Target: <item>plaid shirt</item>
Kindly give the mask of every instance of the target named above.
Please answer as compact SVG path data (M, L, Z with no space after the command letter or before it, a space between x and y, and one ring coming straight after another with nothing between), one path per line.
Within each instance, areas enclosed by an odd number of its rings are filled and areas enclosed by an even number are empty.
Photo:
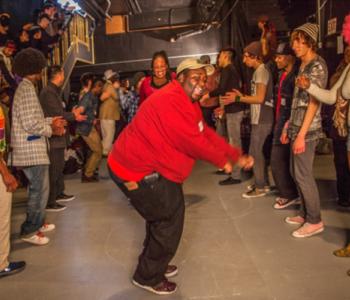
M120 93L119 98L120 96L120 101L122 109L124 110L127 116L127 122L130 123L137 111L139 105L139 101L140 97L135 91L130 91L126 94Z
M45 118L34 86L32 82L24 78L23 80L19 85L15 93L13 104L12 120L11 137L12 157L10 155L10 162L14 166L32 166L49 164L48 149L47 137L52 136L52 130L50 125L52 122L52 118Z

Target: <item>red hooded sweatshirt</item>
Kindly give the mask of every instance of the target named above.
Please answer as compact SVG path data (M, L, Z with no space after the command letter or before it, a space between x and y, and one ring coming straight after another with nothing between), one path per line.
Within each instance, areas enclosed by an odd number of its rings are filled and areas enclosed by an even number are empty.
M108 159L108 164L113 173L127 181L139 181L145 176L155 172L174 182L181 183L189 176L196 160L198 159L210 162L221 169L228 160L236 162L241 153L241 149L232 147L221 137L205 124L198 102L192 102L178 82L174 80L165 87L151 95L148 99L140 108L133 120L123 131L115 143Z

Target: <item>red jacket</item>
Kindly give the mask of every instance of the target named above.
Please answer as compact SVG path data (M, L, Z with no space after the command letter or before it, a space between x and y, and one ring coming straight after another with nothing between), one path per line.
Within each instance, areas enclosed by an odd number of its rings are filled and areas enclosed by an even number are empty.
M236 161L241 153L240 149L231 147L227 142L204 123L201 111L198 102L193 103L179 83L175 80L156 93L152 94L140 108L132 122L124 129L115 143L108 159L108 165L117 176L127 181L138 181L153 172L157 172L171 181L181 183L189 176L196 159L204 160L212 163L221 169L228 160Z

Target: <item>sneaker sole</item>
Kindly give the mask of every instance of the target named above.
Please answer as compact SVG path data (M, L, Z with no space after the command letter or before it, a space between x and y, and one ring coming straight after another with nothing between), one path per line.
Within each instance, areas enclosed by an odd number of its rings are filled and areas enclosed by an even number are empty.
M8 272L6 274L5 272L1 274L0 273L0 278L3 277L10 276L14 274L16 274L24 270L25 268L25 266Z
M75 200L75 197L71 197L73 198L63 199L57 199L56 202L69 202Z
M47 242L43 243L37 243L25 238L21 238L21 240L29 243L35 245L39 246L43 246L49 243L50 240L48 238Z
M250 198L257 198L266 196L266 195L265 191L263 194L257 195L248 195L244 193L243 195L242 193L242 197L247 199Z
M285 218L285 223L293 225L303 225L304 223L303 221L303 223L292 221L291 221L287 218Z
M132 283L136 286L141 288L158 295L167 295L175 293L177 289L177 286L173 291L169 292L160 292L153 289L152 287L139 284L139 283L134 280L132 280Z
M68 207L63 207L65 208L56 209L52 209L48 208L50 209L45 209L45 211L50 212L59 212L64 210Z
M299 200L292 200L283 205L280 205L276 202L273 206L273 208L278 210L279 209L283 209L292 205L297 205L301 204L301 201Z
M176 276L178 273L178 269L174 270L173 272L167 273L164 274L166 278L170 278Z
M303 238L310 237L323 232L324 231L324 227L321 228L311 233L306 234L302 235L299 235L295 233L297 232L293 232L292 235L293 237L298 238Z

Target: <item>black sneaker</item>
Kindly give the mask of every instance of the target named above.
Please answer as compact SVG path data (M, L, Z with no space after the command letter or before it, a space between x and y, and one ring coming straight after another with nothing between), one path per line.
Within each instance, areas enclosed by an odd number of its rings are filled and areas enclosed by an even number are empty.
M67 202L71 201L75 199L75 196L73 195L67 195L63 193L59 195L56 200L58 202Z
M0 271L0 277L4 277L7 276L12 275L21 271L25 269L26 264L24 261L20 261L18 262L10 262L8 266L4 269Z
M84 173L81 180L82 183L89 183L98 182L99 180L98 176L94 175L89 177L84 175Z
M235 179L231 177L229 177L224 180L219 181L219 185L225 185L240 184L241 182L241 180L239 179Z
M177 286L176 283L171 282L166 279L165 278L162 282L154 286L151 286L143 285L134 280L132 280L132 283L137 286L153 293L160 295L168 295L173 293L177 290Z
M57 212L65 210L67 207L64 205L58 203L54 203L56 204L48 205L47 204L46 211L51 212Z

